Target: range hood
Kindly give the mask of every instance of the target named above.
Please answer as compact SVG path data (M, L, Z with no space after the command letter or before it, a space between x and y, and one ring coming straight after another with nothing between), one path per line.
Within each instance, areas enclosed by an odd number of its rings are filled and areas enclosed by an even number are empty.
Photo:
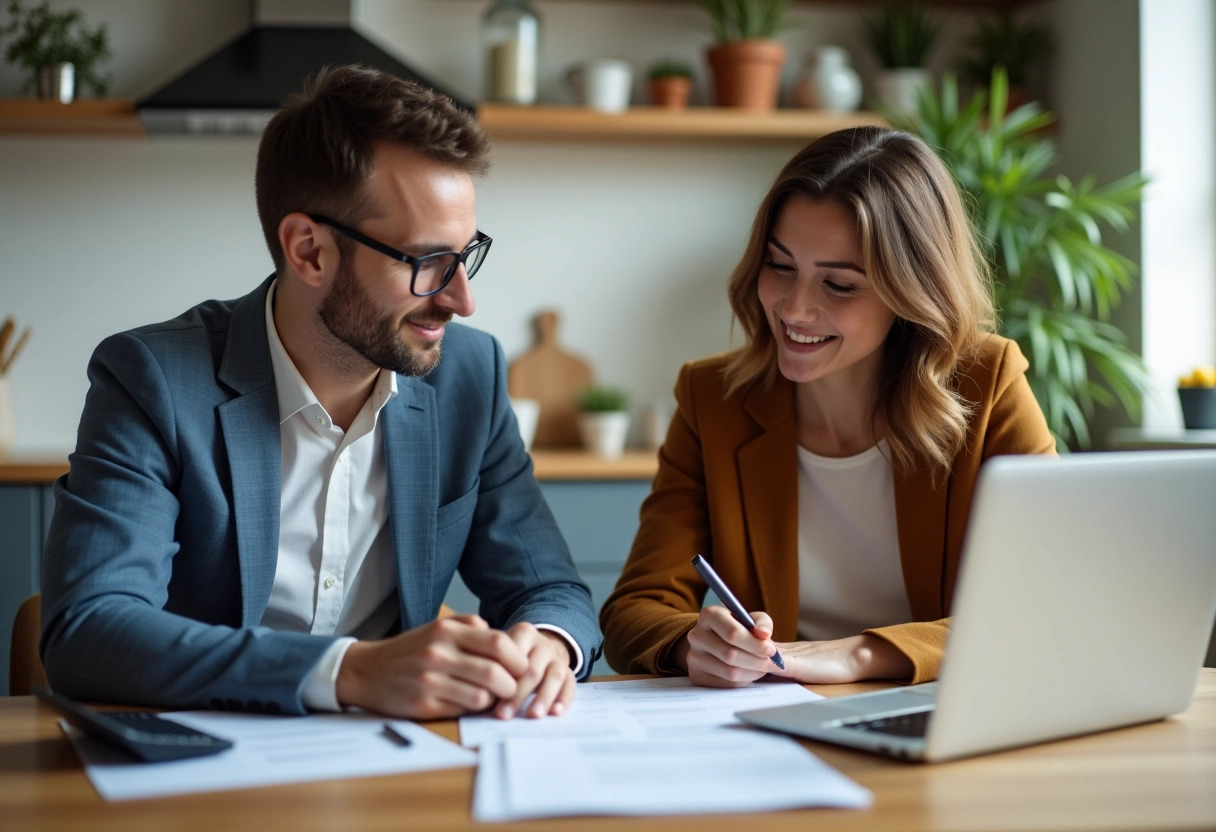
M303 90L305 79L327 66L363 64L421 84L451 97L457 105L472 112L474 107L393 57L348 26L291 26L254 26L163 87L136 103L138 115L150 134L260 134L274 112L291 93Z

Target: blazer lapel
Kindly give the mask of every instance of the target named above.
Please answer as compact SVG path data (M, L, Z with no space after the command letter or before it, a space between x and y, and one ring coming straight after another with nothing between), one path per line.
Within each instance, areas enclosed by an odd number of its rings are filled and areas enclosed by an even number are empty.
M398 395L382 409L384 450L388 481L389 519L396 558L402 630L407 630L420 625L434 617L431 598L434 572L436 510L438 506L438 430L433 389L419 380L398 375Z
M266 333L264 311L269 279L259 289L239 301L232 314L218 378L239 394L218 408L232 483L232 496L242 588L242 622L248 626L259 624L269 599L277 563L281 494L281 452L277 396Z
M895 485L895 499L901 563L906 590L913 619L917 621L930 621L945 617L946 613L943 596L947 509L950 480L934 488L926 472L922 469L901 479L897 475Z
M795 641L798 621L797 485L796 426L792 385L783 379L779 379L767 390L754 389L748 394L744 404L745 409L761 428L762 433L738 449L736 457L739 470L747 537L764 610L774 619L776 641Z

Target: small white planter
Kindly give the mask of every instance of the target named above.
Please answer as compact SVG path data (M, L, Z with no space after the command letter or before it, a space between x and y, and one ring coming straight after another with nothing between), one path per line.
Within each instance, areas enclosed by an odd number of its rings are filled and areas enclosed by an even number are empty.
M16 430L11 392L10 381L7 377L0 377L0 456L4 456L12 447L16 438Z
M530 450L537 426L540 412L540 403L537 399L521 398L511 398L510 403L517 421L522 439L526 450Z
M877 92L878 104L898 114L910 116L917 114L919 97L923 91L931 86L932 76L928 70L920 68L900 68L883 70L877 78Z
M618 457L623 453L630 421L629 413L620 411L581 414L579 424L584 446L591 452L603 457L610 458Z

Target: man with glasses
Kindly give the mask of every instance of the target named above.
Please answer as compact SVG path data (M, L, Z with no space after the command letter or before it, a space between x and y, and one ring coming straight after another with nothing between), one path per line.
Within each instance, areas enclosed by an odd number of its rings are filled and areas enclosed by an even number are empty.
M504 356L492 337L450 322L475 310L469 284L490 251L491 239L475 227L473 176L486 170L487 141L473 118L439 95L374 70L346 67L325 72L272 118L259 147L256 181L258 211L276 271L256 291L234 302L209 301L170 321L110 337L99 346L88 368L91 383L70 472L56 484L56 507L43 564L43 658L54 689L83 699L291 714L354 707L410 718L446 717L493 707L499 717L560 715L599 654L601 641L590 599L538 489L507 398ZM436 616L456 570L481 600L480 615Z

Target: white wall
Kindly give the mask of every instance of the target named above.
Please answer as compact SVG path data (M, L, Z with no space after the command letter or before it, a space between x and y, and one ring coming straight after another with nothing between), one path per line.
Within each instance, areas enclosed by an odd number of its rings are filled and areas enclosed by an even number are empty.
M1143 209L1143 298L1144 358L1157 383L1158 394L1146 409L1144 426L1154 429L1179 428L1183 424L1175 391L1178 377L1198 364L1216 364L1216 53L1216 11L1211 0L1142 0L1140 13L1142 140L1143 169L1154 179Z
M480 305L470 323L498 335L511 357L530 345L529 319L538 310L553 306L564 313L563 343L593 362L600 379L629 387L639 405L668 396L680 362L729 347L729 315L723 285L739 255L759 197L796 145L774 146L500 142L493 172L479 189L479 224L496 239L492 257L473 285ZM70 448L87 385L83 371L92 348L108 333L174 315L202 299L243 295L270 271L254 209L252 179L256 142L248 139L0 139L0 312L34 325L35 335L12 376L18 426L17 451L61 453ZM108 21L115 51L111 96L137 98L150 92L243 29L250 18L246 0L55 0L53 6L77 5L92 22ZM562 94L558 80L569 62L608 54L629 59L640 70L657 58L675 56L698 62L710 38L699 12L690 2L554 2L536 2L544 19L542 91L556 101ZM478 19L489 3L478 0L355 0L355 24L388 48L473 99L479 89ZM821 42L845 44L867 82L876 68L861 42L859 12L841 4L797 6L798 27L782 34L791 54L786 75L796 73L802 55ZM946 32L935 66L945 66L973 13L945 9ZM8 66L0 69L0 96L17 95L23 78Z

